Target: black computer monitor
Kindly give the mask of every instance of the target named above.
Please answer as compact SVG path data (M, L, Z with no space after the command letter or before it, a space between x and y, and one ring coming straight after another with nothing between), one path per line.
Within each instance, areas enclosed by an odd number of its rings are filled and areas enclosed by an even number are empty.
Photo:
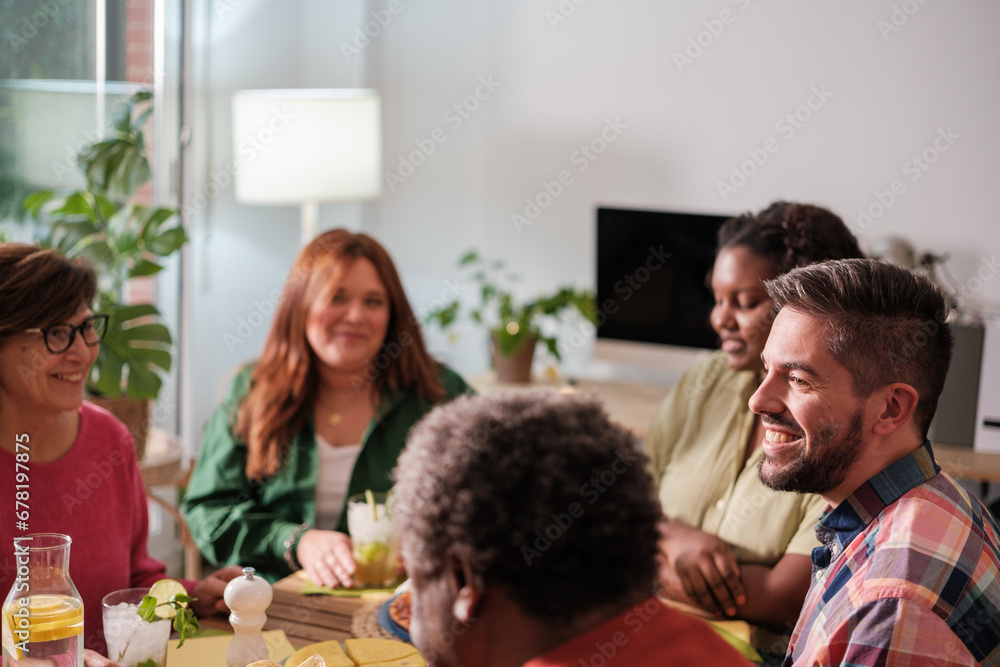
M708 322L714 299L705 281L714 261L718 228L731 216L600 207L597 211L596 268L596 296L600 315L597 331L598 342L608 340L709 349L718 348L718 338Z

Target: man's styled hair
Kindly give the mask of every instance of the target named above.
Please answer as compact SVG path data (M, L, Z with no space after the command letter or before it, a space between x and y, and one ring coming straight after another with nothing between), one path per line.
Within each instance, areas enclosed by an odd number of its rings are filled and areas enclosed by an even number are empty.
M948 323L946 302L940 290L927 279L900 267L870 259L848 259L820 263L795 269L764 284L777 309L787 308L826 322L827 350L852 376L856 393L865 398L878 388L896 382L908 383L918 391L919 401L914 413L914 422L919 434L925 439L944 384L951 358L954 336Z
M652 592L656 577L657 525L662 516L646 456L634 449L634 436L610 422L597 400L545 390L532 391L459 398L430 412L412 431L395 472L395 521L408 554L407 569L429 576L439 576L451 556L466 557L479 584L502 589L527 615L558 623L640 592Z

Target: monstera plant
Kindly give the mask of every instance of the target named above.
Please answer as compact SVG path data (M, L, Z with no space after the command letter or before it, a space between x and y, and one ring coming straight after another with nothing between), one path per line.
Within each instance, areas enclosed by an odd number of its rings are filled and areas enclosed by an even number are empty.
M158 273L164 268L163 260L176 252L189 240L176 209L143 205L135 202L135 192L152 178L142 128L152 111L152 93L139 91L114 111L112 136L84 147L76 159L86 181L86 187L69 192L39 190L24 199L24 210L48 232L40 245L57 249L69 257L84 257L97 269L100 287L94 311L109 314L109 326L87 385L90 391L98 396L156 399L162 384L161 373L169 371L172 363L170 331L160 321L160 311L151 303L126 303L122 296L128 280Z

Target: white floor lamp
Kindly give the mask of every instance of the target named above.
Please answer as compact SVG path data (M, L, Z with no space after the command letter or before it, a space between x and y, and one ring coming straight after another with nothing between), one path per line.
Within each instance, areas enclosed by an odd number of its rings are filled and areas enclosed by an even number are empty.
M262 205L301 205L301 243L306 244L315 236L319 202L356 201L377 197L381 189L381 146L380 101L376 91L364 89L273 89L238 91L233 98L233 132L235 167L235 193L237 202Z

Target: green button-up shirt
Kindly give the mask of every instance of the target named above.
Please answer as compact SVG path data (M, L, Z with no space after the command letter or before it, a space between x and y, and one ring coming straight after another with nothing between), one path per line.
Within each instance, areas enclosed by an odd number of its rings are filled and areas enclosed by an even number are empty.
M292 442L281 467L275 475L261 482L249 480L246 475L247 447L233 432L239 407L249 390L252 366L241 371L234 380L229 394L211 417L197 465L191 477L182 507L190 531L202 555L216 566L239 564L255 567L260 574L273 582L291 572L284 558L284 543L301 523L315 524L315 495L318 473L318 455L312 420L308 419ZM387 392L380 402L376 415L362 437L362 447L351 474L347 497L365 491L386 492L393 486L390 476L410 428L434 406L407 393ZM441 367L440 376L447 400L472 391L462 378L447 368ZM346 510L342 507L336 530L347 532Z

